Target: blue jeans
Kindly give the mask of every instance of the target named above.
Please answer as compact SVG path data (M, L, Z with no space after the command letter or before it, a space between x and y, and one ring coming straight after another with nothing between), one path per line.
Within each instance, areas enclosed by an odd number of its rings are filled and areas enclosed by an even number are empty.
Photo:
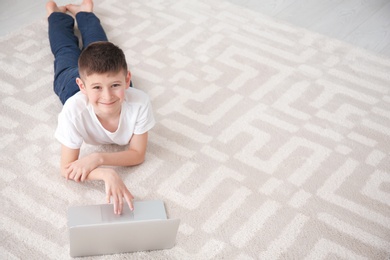
M48 31L51 50L54 56L54 91L58 96L63 104L65 103L67 99L79 91L79 87L76 83L76 78L79 77L78 66L78 59L81 52L78 39L74 33L74 19L69 15L59 12L53 12L48 18L49 27ZM91 43L98 41L107 41L107 37L100 23L100 21L93 13L85 12L79 12L76 16L78 26L84 47L86 47Z

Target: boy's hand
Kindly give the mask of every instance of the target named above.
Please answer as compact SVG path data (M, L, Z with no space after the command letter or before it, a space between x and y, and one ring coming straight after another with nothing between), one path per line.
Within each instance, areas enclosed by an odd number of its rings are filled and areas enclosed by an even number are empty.
M72 179L77 182L86 180L88 174L99 166L100 166L99 161L98 154L91 154L89 155L84 157L80 159L74 161L65 166L65 174L67 179Z
M124 198L130 208L130 210L133 210L133 203L132 201L134 198L125 185L120 177L115 171L111 169L107 169L108 171L104 175L105 187L106 191L107 201L109 203L111 203L111 197L113 197L114 209L114 214L120 214L122 213Z

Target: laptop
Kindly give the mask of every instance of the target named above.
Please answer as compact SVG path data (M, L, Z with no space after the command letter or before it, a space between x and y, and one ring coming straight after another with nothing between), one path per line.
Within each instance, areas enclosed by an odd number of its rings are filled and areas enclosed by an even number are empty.
M70 207L68 210L68 222L70 245L70 255L73 257L99 255L153 250L168 249L174 247L180 219L167 219L165 208L163 201L157 200L154 201L134 201L134 211L130 210L126 203L123 207L122 214L118 216L114 214L113 204L91 205Z

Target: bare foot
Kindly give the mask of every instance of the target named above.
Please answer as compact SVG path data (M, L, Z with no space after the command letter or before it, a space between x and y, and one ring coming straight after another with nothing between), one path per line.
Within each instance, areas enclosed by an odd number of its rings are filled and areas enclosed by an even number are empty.
M62 6L58 7L57 4L53 1L48 1L46 5L47 14L48 18L53 12L59 12L66 13L67 10L65 6Z
M83 0L83 1L80 5L70 4L66 5L66 9L74 16L79 12L93 12L93 0Z

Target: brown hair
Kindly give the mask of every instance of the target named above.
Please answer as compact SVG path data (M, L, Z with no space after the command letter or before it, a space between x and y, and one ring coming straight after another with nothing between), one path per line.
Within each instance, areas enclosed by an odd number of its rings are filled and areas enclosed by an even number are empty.
M94 42L86 47L81 53L79 57L78 64L80 77L83 78L90 75L95 73L99 74L106 73L118 73L122 70L126 74L128 70L126 61L124 53L119 47L109 42Z

